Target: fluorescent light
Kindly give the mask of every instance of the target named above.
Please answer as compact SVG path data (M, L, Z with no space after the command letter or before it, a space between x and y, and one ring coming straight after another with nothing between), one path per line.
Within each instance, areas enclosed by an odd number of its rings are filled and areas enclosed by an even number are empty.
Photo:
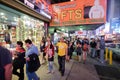
M78 29L82 31L83 29L82 28Z
M18 18L17 17L13 17L14 19L14 21L18 21Z
M60 29L63 31L64 31L64 29Z
M27 16L23 16L24 19L27 19Z
M2 16L6 14L2 13L0 13L1 16L2 14Z

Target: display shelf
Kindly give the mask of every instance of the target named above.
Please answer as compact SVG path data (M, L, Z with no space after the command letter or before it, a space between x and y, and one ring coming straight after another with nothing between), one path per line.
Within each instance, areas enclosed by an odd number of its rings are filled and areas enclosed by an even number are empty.
M11 33L12 43L16 43L17 39L16 38L16 27L11 27Z
M2 25L0 27L0 42L4 43L2 42L4 42L4 31Z

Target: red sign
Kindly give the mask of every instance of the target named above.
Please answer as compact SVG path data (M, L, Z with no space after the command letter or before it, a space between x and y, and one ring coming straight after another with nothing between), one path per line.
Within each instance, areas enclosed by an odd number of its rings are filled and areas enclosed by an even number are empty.
M104 0L75 0L77 1L72 1L64 3L54 4L52 6L53 11L51 12L53 12L52 15L52 20L50 24L50 26L62 26L73 25L88 24L92 24L105 23L106 21L106 2L108 1Z

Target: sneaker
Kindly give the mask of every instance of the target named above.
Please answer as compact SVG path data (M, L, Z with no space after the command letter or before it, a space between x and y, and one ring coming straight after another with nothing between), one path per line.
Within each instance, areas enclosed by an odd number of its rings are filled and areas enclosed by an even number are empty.
M54 72L55 71L50 72L53 74Z
M38 80L40 80L40 77L38 77Z
M61 73L61 76L64 76L64 73Z
M48 74L52 72L48 71L47 74Z
M58 70L61 72L61 69Z
M85 64L85 61L83 61L83 64Z

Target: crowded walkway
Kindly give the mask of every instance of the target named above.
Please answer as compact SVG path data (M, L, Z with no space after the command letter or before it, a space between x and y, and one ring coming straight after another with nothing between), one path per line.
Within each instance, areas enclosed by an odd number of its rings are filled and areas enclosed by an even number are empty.
M97 59L98 58L94 59L90 57L88 57L86 62L84 65L83 62L78 62L76 59L76 55L73 55L73 59L66 63L66 69L64 77L63 75L62 77L58 69L57 55L55 56L54 67L54 71L53 75L51 72L51 74L47 74L47 70L48 72L47 67L48 67L47 64L45 64L41 65L41 66L37 72L37 73L40 78L40 80L120 80L119 74L120 72L120 67L119 69L120 63L119 65L114 62L113 65L110 66L108 63L103 63L105 64L99 63L101 62ZM97 71L97 70L96 66L107 67L112 67L111 69L109 68L107 69L112 71L114 72L110 73L105 72L102 74L103 73L99 74ZM13 75L13 76L12 80L16 80L18 79L17 77ZM118 73L116 73L117 72L113 69L119 70ZM27 80L26 73L25 75L25 80ZM110 75L108 76L104 75L107 74L106 73ZM104 70L106 71L105 69L101 70L104 71ZM112 75L115 73L116 75Z

